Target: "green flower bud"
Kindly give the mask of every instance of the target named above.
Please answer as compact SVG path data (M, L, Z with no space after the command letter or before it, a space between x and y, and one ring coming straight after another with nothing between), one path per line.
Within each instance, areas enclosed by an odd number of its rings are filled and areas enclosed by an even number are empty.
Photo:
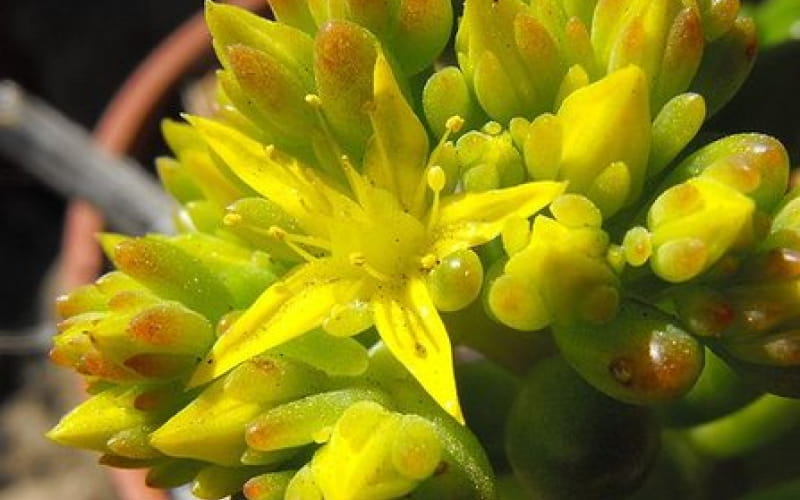
M216 320L225 312L234 308L234 299L221 280L199 260L173 244L158 238L145 237L124 239L113 245L109 256L117 268L139 281L164 298L177 300L193 310L203 313L212 320Z
M224 67L229 67L228 48L235 45L244 45L270 55L287 68L291 68L292 72L310 81L312 73L312 61L313 43L311 37L299 30L285 24L271 21L238 7L208 1L205 5L205 18L214 39L215 50Z
M244 363L224 378L213 383L186 407L172 417L151 435L151 444L160 451L171 456L197 459L225 466L235 466L241 464L240 460L247 447L245 441L245 428L247 424L269 407L307 395L320 389L325 379L322 374L301 364L275 357L262 356Z
M434 73L427 81L424 87L422 101L425 116L428 124L435 136L443 136L447 130L447 121L455 115L465 119L465 129L474 129L482 117L482 113L475 103L464 76L460 69L456 67L449 66Z
M179 203L184 204L204 198L204 193L197 185L190 174L183 167L180 162L172 158L161 157L156 160L156 169L161 183L171 196L176 199Z
M455 311L465 308L479 296L483 279L483 267L476 253L470 250L461 250L447 256L427 275L426 281L433 301L436 308L442 311Z
M555 338L562 355L592 386L614 398L634 404L650 404L673 400L688 392L693 386L703 368L703 348L694 338L679 327L675 319L652 307L626 301L620 307L617 316L611 321L602 325L590 324L554 325Z
M245 437L248 445L257 450L270 451L301 446L313 443L327 442L334 425L348 408L361 401L372 401L382 404L388 404L388 397L374 390L353 388L312 395L299 400L275 407L262 414L247 425Z
M676 157L698 132L706 116L705 100L697 94L685 93L677 96L668 101L658 113L652 125L652 145L647 172L647 176L654 176L661 172Z
M295 471L286 471L284 472L272 472L256 476L249 479L243 486L243 494L247 500L283 500L285 497L285 493L289 483Z
M491 283L488 298L489 308L501 322L513 328L525 330L540 329L552 323L571 323L576 321L603 322L613 318L619 299L617 276L607 262L608 236L599 226L602 219L598 210L587 198L577 195L564 195L553 202L551 211L557 219L541 216L535 217L528 246L512 255L505 267L504 274ZM552 269L560 269L559 273L553 274Z
M308 33L313 33L316 27L307 0L268 0L269 5L276 18L280 23L292 26Z
M288 23L313 35L317 28L323 31L326 23L333 20L345 20L359 25L373 33L392 55L405 75L415 75L430 65L444 48L450 34L453 18L452 6L449 0L409 0L366 2L358 0L312 0L308 2L299 2L295 0L270 0L270 4L275 10L276 17L282 22Z
M526 379L508 418L506 438L506 449L515 475L528 490L529 497L542 498L621 498L637 486L654 461L658 448L659 436L657 423L652 413L646 408L621 403L597 391L586 383L560 358L551 358L538 362Z
M676 182L685 180L695 176L710 177L735 189L753 199L758 209L766 213L772 213L785 194L789 173L789 160L785 149L780 142L771 137L760 134L736 134L716 141L700 149L681 162L669 178L668 182Z
M728 102L742 84L752 68L757 51L757 38L753 19L746 17L739 17L733 22L728 31L723 35L707 46L704 56L690 87L692 91L703 95L706 100L709 115L712 115ZM726 0L717 4L739 4L738 0Z
M149 421L150 417L146 412L136 409L133 403L137 395L141 394L142 390L122 387L117 387L95 395L75 408L68 414L52 429L47 434L48 438L63 445L104 452L110 451L107 445L108 441L123 431L141 426Z
M597 204L604 216L608 217L639 198L642 189L650 146L650 117L645 76L637 66L631 66L616 72L597 82L576 91L565 99L557 115L563 134L562 150L557 178L570 181L568 190L586 195ZM626 134L610 133L616 130L627 130Z
M269 130L276 129L290 141L297 142L303 141L316 125L315 117L311 108L305 104L305 96L313 92L313 82L308 75L293 71L278 59L266 52L244 45L235 44L227 47L228 70L238 85L238 90L247 95L248 102L254 107L260 120L268 120L265 124Z
M314 72L323 111L334 132L342 141L346 148L359 158L363 152L364 146L372 131L366 108L373 98L373 71L377 54L377 41L371 33L355 23L339 20L332 20L322 26L315 39Z
M735 189L705 176L700 176L668 189L657 198L649 209L647 226L651 233L653 252L651 267L658 276L670 282L682 282L694 278L709 268L730 251L750 245L753 238L753 214L756 206L752 200Z
M517 24L518 17L524 13L527 7L517 0L494 2L487 0L471 0L465 3L464 12L456 39L456 47L459 57L459 64L467 80L472 86L478 101L491 118L505 124L516 115L531 116L549 110L557 88L547 89L551 95L537 95L537 90L521 57L518 47L517 35L522 35L528 61L535 60L537 56L547 56L545 60L554 60L558 56L552 52L557 49L555 42L537 20L530 17L519 17L521 24ZM545 65L548 72L553 70Z
M189 197L191 201L205 198L222 207L251 192L251 190L234 176L226 165L210 155L207 147L195 130L189 125L165 119L160 126L166 141L177 158L178 163L173 163L165 159L160 162L167 169L179 172L190 178L195 187L184 187L176 186L176 193L172 193L180 202ZM197 195L196 190L200 191L203 195Z
M213 465L201 469L194 479L192 487L192 494L199 499L210 500L217 500L229 497L231 495L240 491L247 480L264 471L260 468L246 467L225 467L217 465Z
M169 459L157 463L152 466L148 472L145 481L147 487L164 489L175 488L188 483L192 481L199 471L204 467L204 463L189 460L175 459Z
M376 500L397 498L413 490L417 483L431 475L439 464L442 456L442 445L434 426L422 417L392 413L373 402L360 402L350 407L338 421L333 429L328 443L317 451L311 463L311 469L316 484L326 499L337 500L355 499L370 492Z
M509 132L501 130L498 124L491 122L484 127L484 132L474 131L466 133L455 143L462 174L462 181L466 190L477 192L500 188L519 184L524 178L524 166L519 153L513 145L513 141Z
M231 294L235 308L240 309L248 306L271 284L277 279L275 267L269 255L260 251L253 251L221 239L198 233L188 233L169 238L160 238L163 242L173 245L198 260L214 274Z

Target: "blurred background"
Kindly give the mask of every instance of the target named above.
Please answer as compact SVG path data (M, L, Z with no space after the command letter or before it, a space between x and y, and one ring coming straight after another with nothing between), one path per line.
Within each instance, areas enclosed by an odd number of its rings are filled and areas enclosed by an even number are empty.
M139 62L172 30L202 8L201 0L133 0L104 2L99 0L43 1L4 0L0 2L0 79L12 79L87 129L93 128L110 99ZM33 500L60 498L73 500L115 499L104 470L96 466L97 457L60 448L44 440L42 435L78 397L78 385L71 375L46 363L46 352L38 344L9 353L9 346L0 343L0 383L0 499ZM42 184L19 165L0 155L0 334L17 337L31 333L31 329L49 316L51 302L59 287L55 266L61 242L66 201L63 195ZM165 148L158 139L157 120L148 123L131 154L151 169L152 159ZM159 115L178 116L182 84L160 106ZM190 81L204 66L200 65L183 81Z
M104 2L99 0L39 1L1 0L0 5L0 79L12 79L89 130L94 127L107 103L134 68L165 36L202 7L202 0L135 0ZM75 401L79 392L72 376L46 363L46 345L34 343L26 347L4 341L0 343L0 499L29 500L56 498L75 500L116 499L104 470L96 466L96 456L62 449L45 441L42 436ZM61 244L66 201L63 195L39 182L21 165L0 156L0 339L24 336L50 317L51 303L60 286L55 264ZM751 77L734 101L708 123L703 143L722 133L757 131L776 136L788 147L794 165L800 165L800 0L782 1L756 15L762 32L763 47ZM209 66L207 58L191 69L163 102L155 116L175 116L185 105L186 90ZM149 122L131 150L131 155L151 170L154 157L165 150L158 137L157 118Z

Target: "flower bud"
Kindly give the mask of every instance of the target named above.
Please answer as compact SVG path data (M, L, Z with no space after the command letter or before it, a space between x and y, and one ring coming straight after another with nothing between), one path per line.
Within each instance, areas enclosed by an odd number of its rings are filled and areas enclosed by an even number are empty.
M263 469L252 467L225 467L217 465L211 465L200 470L194 479L192 487L192 495L199 499L210 500L220 500L241 491L245 482Z
M676 321L653 307L626 301L620 307L615 319L601 325L591 324L554 325L555 339L564 358L595 388L619 400L634 404L652 404L676 399L691 389L700 373L703 365L703 348L694 338L679 327Z
M524 179L524 166L519 153L513 145L511 135L506 131L500 131L498 126L496 130L492 125L498 125L491 122L483 129L489 132L471 131L459 138L456 144L457 152L462 174L462 181L466 190L477 192L506 187L518 184Z
M417 483L432 474L442 458L442 444L434 426L421 416L395 414L372 402L360 402L345 411L333 429L328 443L317 451L311 463L311 469L316 484L326 499L357 499L361 491L381 491L379 498L386 499L400 497L413 490Z
M103 452L110 452L108 442L123 432L127 432L158 421L159 414L138 409L133 405L137 397L146 391L142 388L132 387L115 387L96 394L78 406L61 419L59 423L46 434L48 438L63 445Z
M374 401L380 403L388 403L385 395L373 390L352 388L312 395L273 408L260 415L247 425L245 437L249 446L256 450L269 451L301 446L309 444L327 442L334 425L345 411L351 406L360 401Z
M669 178L668 182L681 181L697 175L712 178L750 197L755 202L758 210L771 214L783 197L788 182L789 170L789 160L785 149L781 143L772 137L761 134L747 133L725 137L705 146L682 161Z
M476 127L482 114L476 104L463 74L458 67L449 66L436 72L429 78L424 86L422 100L425 115L428 124L435 136L443 136L447 130L446 121L453 116L459 116L465 120L464 128L468 130Z
M247 500L284 500L286 489L295 471L285 471L283 472L272 472L256 476L249 479L244 485L242 491Z
M207 147L197 132L190 125L169 120L163 120L161 126L162 132L170 148L179 162L174 163L164 158L159 164L163 165L165 171L175 171L171 177L185 176L190 178L192 184L188 186L175 186L176 193L172 193L180 202L206 199L222 207L250 193L249 188L235 178L226 165L211 156Z
M373 33L398 64L403 74L409 76L414 75L431 65L444 48L450 35L453 19L452 5L449 0L401 0L389 2L385 1L335 0L310 0L304 9L302 3L291 0L277 0L270 3L278 6L276 13L280 20L282 15L291 18L290 23L313 34L313 28L309 29L308 17L313 18L313 22L321 31L327 22L334 20L343 20L357 24Z
M693 278L708 269L730 251L750 245L753 237L753 215L755 206L752 200L731 187L703 176L691 179L669 189L660 195L650 207L647 224L651 235L653 254L650 262L653 270L662 279L672 282L682 282ZM719 217L722 212L726 217Z
M234 44L226 47L228 64L227 69L238 85L238 90L247 96L249 105L254 107L258 115L250 117L255 120L264 121L268 130L273 130L292 142L304 142L316 125L316 119L311 108L305 102L305 96L314 91L313 82L308 75L299 74L283 64L280 60L268 53L246 45Z
M706 115L705 100L697 94L685 93L677 96L668 101L658 113L652 125L652 144L647 171L648 178L656 175L662 171L684 148L694 137L702 125Z
M171 243L157 238L144 237L124 239L114 245L109 256L117 268L144 284L153 291L164 298L178 300L188 307L204 314L213 320L218 319L221 315L234 307L233 299L221 280L196 258Z
M703 58L690 87L692 91L701 94L706 100L709 115L713 115L726 103L730 100L742 84L752 68L757 51L757 37L753 20L747 17L740 17L735 20L730 28L724 35L707 45ZM738 4L738 0L726 0L718 4Z
M429 292L437 309L443 311L455 311L465 308L479 296L483 279L483 267L476 253L470 250L462 250L446 256L426 277Z
M340 137L346 148L358 158L363 152L364 144L372 132L369 119L365 109L373 96L373 70L377 54L377 40L369 31L354 23L341 20L333 20L324 24L316 35L314 57L314 73L318 91L324 113L337 137Z
M659 441L658 425L652 413L646 408L621 403L597 391L585 382L561 358L555 357L538 362L525 380L508 417L506 437L506 449L515 475L527 489L527 498L621 498L636 487L649 469L657 453Z
M187 406L173 416L151 435L151 444L160 451L171 456L197 459L225 466L235 466L241 464L240 460L247 447L244 438L246 425L267 408L317 391L324 382L324 376L302 364L274 357L261 356L242 364L225 377L211 384Z
M605 217L609 217L624 206L639 198L643 184L651 137L649 109L645 76L637 66L629 66L571 94L563 103L557 115L563 134L562 152L558 172L558 179L569 180L569 191L585 194L597 204ZM620 162L620 174L607 169L616 162ZM626 130L627 134L609 133L614 130ZM601 178L606 170L609 179Z
M261 251L253 251L225 240L200 233L186 233L174 237L161 239L166 243L171 244L198 260L214 274L231 294L235 309L245 308L254 302L257 297L271 284L277 279L275 268L269 256Z
M540 329L552 323L571 323L576 321L603 322L614 316L619 298L617 277L605 259L609 237L599 227L601 219L598 209L586 198L578 195L564 195L554 201L551 210L557 219L541 216L535 218L528 246L512 255L504 269L504 273L491 283L488 298L488 306L499 321L513 328L525 330ZM557 275L552 273L552 268L561 270Z

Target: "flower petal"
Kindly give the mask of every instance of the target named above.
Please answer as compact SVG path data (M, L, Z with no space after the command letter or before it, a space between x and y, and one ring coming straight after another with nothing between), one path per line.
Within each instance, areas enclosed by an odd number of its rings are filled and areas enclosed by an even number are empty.
M554 199L564 192L567 183L547 181L527 183L507 188L475 193L471 192L445 198L442 202L433 231L433 247L430 251L437 256L443 257L453 252L486 243L497 236L502 230L507 220L515 218L527 218L546 206Z
M375 62L373 90L374 98L370 116L374 133L367 146L364 161L364 171L378 186L395 194L405 208L415 212L420 208L414 205L417 191L425 168L429 145L426 130L403 95L388 63L383 55L379 54Z
M325 234L324 221L320 216L331 212L329 194L334 195L328 187L308 169L302 169L293 158L279 158L280 154L276 152L271 153L268 147L248 137L244 134L219 122L204 118L190 116L185 118L191 123L208 145L230 168L242 181L277 205L288 214L296 219L303 229L314 234ZM335 196L338 200L342 196Z
M393 291L382 291L373 296L372 303L375 325L383 341L396 358L402 363L436 402L459 422L464 423L457 395L450 341L444 325L431 299L424 281L420 278L411 278L407 285Z
M282 344L320 325L334 305L348 303L357 296L362 284L361 280L346 276L336 270L338 265L329 259L324 259L305 264L286 278L267 289L220 338L195 372L188 385L194 387L205 383L225 373L242 362L271 348Z

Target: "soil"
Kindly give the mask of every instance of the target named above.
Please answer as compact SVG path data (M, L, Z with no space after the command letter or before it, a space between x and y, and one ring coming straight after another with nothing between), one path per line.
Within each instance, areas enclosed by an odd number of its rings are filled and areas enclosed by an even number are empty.
M46 500L53 499L76 500L112 500L116 498L104 468L97 465L97 454L60 447L44 438L44 433L52 427L62 415L80 401L80 385L72 373L51 365L43 355L19 361L21 381L16 392L6 399L0 408L0 500Z

